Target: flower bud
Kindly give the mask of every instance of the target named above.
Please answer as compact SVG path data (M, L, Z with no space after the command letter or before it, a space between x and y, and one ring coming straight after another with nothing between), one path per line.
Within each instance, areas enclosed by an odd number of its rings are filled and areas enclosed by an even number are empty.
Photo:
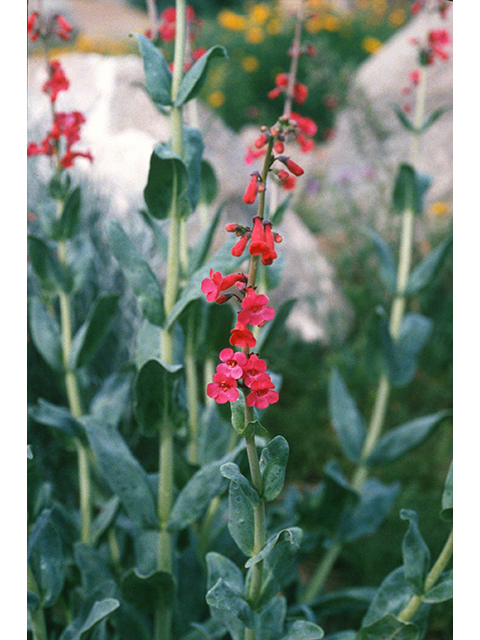
M230 233L238 231L237 230L237 223L227 223L225 226L225 230Z
M288 168L290 172L296 176L301 176L304 172L304 171L301 167L288 157L282 156L281 155L278 159Z
M246 191L243 197L243 201L247 204L254 204L258 190L258 172L254 172L256 173L251 174L251 177L246 189Z
M240 257L243 253L244 251L249 238L249 234L244 234L231 249L231 254L236 257Z
M264 134L263 133L260 137L255 140L254 145L257 149L259 149L263 147L267 142L268 140L268 136Z

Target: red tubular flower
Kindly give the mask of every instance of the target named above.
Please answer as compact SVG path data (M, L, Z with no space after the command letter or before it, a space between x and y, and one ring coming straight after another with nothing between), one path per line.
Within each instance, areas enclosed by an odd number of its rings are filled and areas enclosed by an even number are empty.
M268 136L264 134L262 134L255 140L254 145L257 149L259 149L263 147L267 142L268 140Z
M250 354L247 361L243 366L243 376L245 383L248 387L251 387L252 382L261 374L265 372L267 367L266 362L258 357L256 354Z
M227 290L236 283L242 280L246 281L246 277L244 273L231 274L223 277L221 272L216 272L212 269L210 269L209 278L204 279L201 284L201 290L206 296L207 301L212 302L217 300L221 292Z
M443 29L435 29L430 31L428 38L429 45L433 56L436 56L444 60L448 60L449 54L443 49L451 43L450 35L447 30Z
M249 249L249 253L252 255L260 255L266 250L265 233L263 224L262 219L257 216L254 218L254 222Z
M230 343L232 346L236 346L252 348L256 345L256 340L252 333L245 325L238 321L235 327L231 332Z
M251 174L251 177L246 189L246 191L243 197L243 201L247 204L252 204L255 202L256 196L258 192L258 172L254 172L256 173Z
M237 400L239 396L239 392L237 388L237 383L236 379L222 372L218 372L213 375L213 381L207 385L207 396L216 400L216 403L223 404L229 401L233 402Z
M292 173L296 176L301 176L304 172L304 171L301 167L288 157L283 156L279 156L278 158L289 170Z
M240 324L247 325L262 326L267 321L271 320L276 315L273 307L267 306L269 301L268 297L264 294L258 294L251 288L247 288L247 294L241 303L242 309L238 315L238 320Z
M42 90L46 93L50 95L50 99L53 104L55 102L60 91L68 90L69 86L69 82L64 73L62 66L58 60L51 60L49 66L50 78L43 84Z
M89 152L78 152L72 151L69 147L63 156L60 161L60 165L64 168L69 168L73 166L75 158L79 157L83 157L93 162L93 155Z
M65 40L69 40L72 29L72 27L67 21L60 13L55 16L58 26L55 30L55 32L61 39Z
M298 143L299 143L300 149L302 153L307 153L314 149L314 141L310 139L305 138L305 136L301 133L299 133L296 138Z
M294 93L293 98L296 103L300 105L304 103L308 96L308 89L306 85L299 83L295 83L294 89Z
M267 408L269 404L277 403L279 397L278 393L274 390L274 385L270 377L267 373L262 373L253 380L252 381L250 386L251 392L246 398L247 405L251 407L253 406L262 409Z
M287 88L288 84L288 76L287 74L282 72L276 75L275 82L276 86L282 88Z
M219 357L222 362L221 364L217 365L216 371L223 373L235 379L243 378L244 371L243 367L247 364L247 356L241 352L235 352L230 348L225 348L220 352Z
M28 16L27 23L27 34L30 38L31 41L36 41L40 33L40 30L38 26L38 12L33 12Z
M236 257L240 257L243 253L244 251L249 238L249 234L244 234L231 249L231 254Z
M275 88L268 92L267 97L270 99L274 99L278 97L282 92L282 89L278 88L280 87L275 87Z
M280 140L276 140L273 146L273 148L275 152L280 154L284 152L285 146L283 141L279 139Z
M297 124L300 130L306 135L310 137L316 135L317 131L317 126L315 122L311 119L307 117L302 116L298 113L292 112L290 116Z
M256 159L266 154L266 149L262 148L263 149L257 149L250 147L249 147L244 157L244 160L245 164L249 165L253 163Z
M274 243L275 241L271 223L267 223L264 225L265 229L265 238L267 249L262 255L261 261L263 265L268 265L272 264L273 260L277 258L277 254L274 247Z

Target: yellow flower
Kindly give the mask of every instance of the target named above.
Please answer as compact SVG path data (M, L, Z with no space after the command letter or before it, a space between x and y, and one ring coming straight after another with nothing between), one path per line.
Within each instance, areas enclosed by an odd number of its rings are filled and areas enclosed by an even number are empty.
M315 34L313 33L318 33L323 27L323 20L319 17L321 16L313 16L307 20L305 24L305 29L310 33Z
M331 15L329 15L325 17L325 18L323 26L325 30L332 32L338 30L340 26L340 21L338 17Z
M263 41L265 37L263 30L259 27L254 26L247 29L245 33L245 37L248 42L252 44L257 44Z
M399 7L392 11L392 12L389 17L389 21L392 26L396 27L400 26L406 21L406 17L405 10Z
M264 24L270 15L270 8L265 4L262 3L258 4L254 4L249 11L250 16L254 22L260 25Z
M444 216L450 213L451 211L450 205L446 202L440 201L432 203L430 207L430 211L431 215L438 216Z
M278 35L282 30L282 24L280 19L278 18L273 18L267 23L266 28L267 32L271 35Z
M219 12L218 17L219 24L226 29L234 31L243 31L247 25L247 21L245 17L226 9Z
M259 63L258 59L254 56L250 55L251 56L247 56L242 59L242 66L244 70L250 73L256 71L259 67Z
M225 96L223 92L217 90L217 91L212 92L207 98L208 102L213 108L217 108L223 105L225 101Z
M382 45L381 41L376 38L372 37L368 37L364 38L362 42L362 47L367 53L372 54L376 52Z

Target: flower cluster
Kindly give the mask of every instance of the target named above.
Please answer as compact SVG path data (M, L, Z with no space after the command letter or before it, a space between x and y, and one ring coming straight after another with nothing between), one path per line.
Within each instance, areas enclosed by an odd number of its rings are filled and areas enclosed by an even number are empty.
M275 83L276 87L267 94L270 99L274 99L283 94L287 94L289 81L287 74L282 72L276 75ZM292 97L295 102L300 105L304 103L308 96L308 90L307 86L299 82L294 82L292 90L293 92Z
M43 85L42 89L50 98L53 107L54 117L51 129L39 144L32 142L27 146L27 156L42 155L56 157L61 168L72 168L77 157L84 157L93 162L93 157L89 151L85 152L73 150L72 146L80 140L80 127L86 121L84 116L80 111L66 112L55 112L55 105L58 95L62 91L67 91L70 85L59 60L51 60L49 64L49 78Z
M44 28L42 24L41 16L39 12L34 12L28 15L27 24L27 35L32 42L37 40L39 36L45 36L55 34L65 41L67 41L71 38L72 27L66 19L60 14L55 14Z
M261 262L265 265L270 265L277 256L275 249L275 243L282 243L282 237L277 233L272 231L272 223L256 216L253 220L253 228L246 227L232 223L226 225L226 231L235 233L239 239L236 244L232 247L231 252L233 256L239 257L243 254L248 242L250 255L254 255L261 256ZM250 186L251 182L247 188L247 193ZM257 176L252 176L252 180Z

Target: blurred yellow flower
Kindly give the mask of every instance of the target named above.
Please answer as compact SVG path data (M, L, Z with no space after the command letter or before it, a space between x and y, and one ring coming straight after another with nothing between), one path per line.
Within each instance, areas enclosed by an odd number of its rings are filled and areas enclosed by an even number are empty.
M245 34L245 38L249 43L253 44L257 44L264 41L265 35L263 30L259 27L250 27L246 30Z
M207 99L209 104L214 108L217 108L223 105L225 101L225 94L222 92L217 90L213 92L209 95Z
M406 17L405 10L399 7L394 10L393 10L388 19L391 25L395 27L401 26L406 21Z
M250 73L256 71L259 67L259 63L258 59L254 56L247 56L242 59L242 66L244 70Z
M388 8L388 5L387 0L373 0L372 7L374 12L377 16L381 16L385 14Z
M376 38L372 37L368 37L364 38L361 45L364 50L365 51L370 54L374 53L382 46L382 42Z
M226 9L220 11L218 15L218 20L220 25L226 29L234 31L243 31L247 25L247 21L245 17Z
M305 23L305 29L310 33L315 34L313 33L318 33L323 27L323 21L321 17L319 16L312 16L312 17L308 19Z
M444 216L450 213L451 209L450 205L446 202L440 201L432 203L430 207L430 211L431 215L438 216Z
M339 29L340 25L340 21L338 17L331 15L327 15L324 20L324 24L323 25L324 29L331 32L336 31Z
M273 18L267 22L266 28L267 32L271 35L278 35L282 30L282 24L280 19L278 18Z
M250 8L249 13L254 22L258 24L263 25L270 16L270 8L265 4L261 3L259 4L255 4Z

